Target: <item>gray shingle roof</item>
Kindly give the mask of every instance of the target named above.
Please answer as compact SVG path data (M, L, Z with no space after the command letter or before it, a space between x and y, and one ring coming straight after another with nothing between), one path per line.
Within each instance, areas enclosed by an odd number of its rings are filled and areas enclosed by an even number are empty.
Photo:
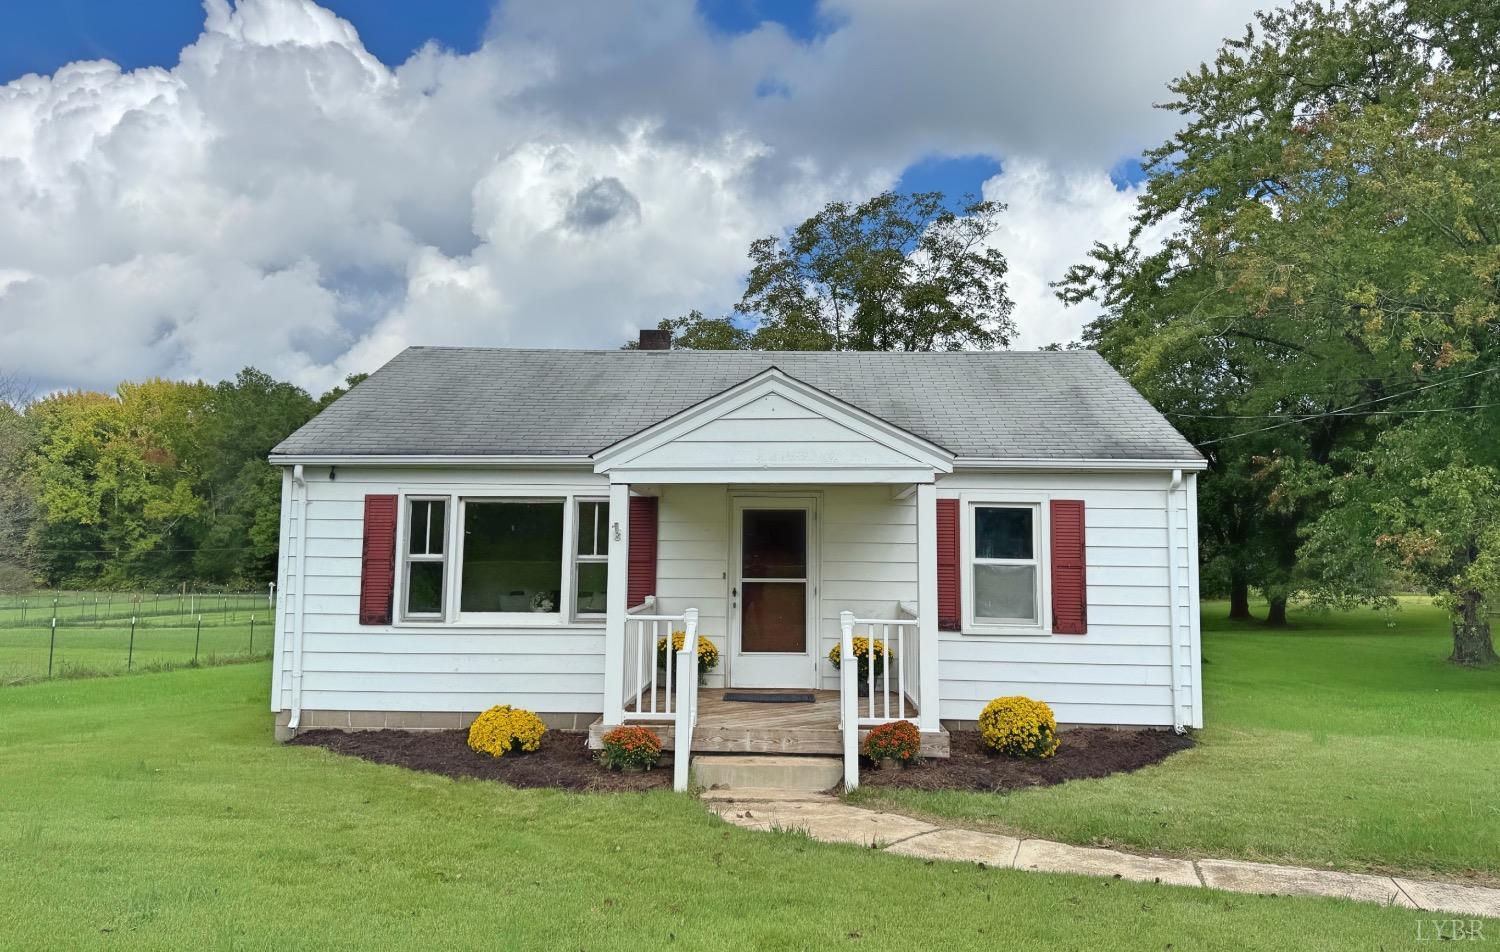
M772 367L952 451L958 458L1188 461L1202 458L1180 434L1098 355L1090 351L894 353L603 351L410 347L277 446L273 455L304 456L387 455L588 455Z

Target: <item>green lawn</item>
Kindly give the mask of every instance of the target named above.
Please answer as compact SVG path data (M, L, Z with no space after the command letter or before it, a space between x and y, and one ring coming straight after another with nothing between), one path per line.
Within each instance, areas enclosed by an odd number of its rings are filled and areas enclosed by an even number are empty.
M852 796L859 802L1081 843L1116 845L1159 852L1227 856L1325 867L1410 872L1500 882L1500 669L1466 670L1445 663L1450 641L1445 617L1423 600L1411 599L1397 613L1293 614L1289 631L1269 631L1256 624L1230 624L1224 604L1205 605L1204 658L1206 724L1196 748L1134 774L1009 794L940 793L862 789Z
M0 948L31 949L569 949L1088 949L1363 949L1416 947L1418 912L1333 901L1244 896L1193 889L942 864L727 827L687 797L670 794L586 795L517 790L481 781L453 781L272 742L267 665L260 663L98 680L57 681L0 691Z

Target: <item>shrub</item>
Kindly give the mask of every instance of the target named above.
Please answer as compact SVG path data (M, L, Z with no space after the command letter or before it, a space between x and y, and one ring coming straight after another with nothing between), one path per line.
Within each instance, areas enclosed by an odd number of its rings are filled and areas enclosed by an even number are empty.
M719 660L719 654L715 645L707 637L699 636L697 660L699 674L705 674L717 667ZM675 664L676 652L681 651L685 643L686 633L682 631L675 631L672 635L672 653L667 652L667 639L664 637L657 640L657 661L659 668Z
M1032 700L1023 696L1010 696L993 699L983 710L978 721L979 730L984 743L993 750L1010 756L1046 758L1052 756L1058 747L1056 722L1052 710L1046 703Z
M539 749L546 728L538 716L532 712L507 705L499 705L489 709L478 716L469 729L468 744L474 751L500 757L511 751L533 752Z
M864 755L873 761L895 759L908 764L920 756L921 736L915 725L905 719L894 722L877 725L870 730L864 742Z
M602 736L603 747L599 756L600 762L607 768L617 770L633 767L649 769L656 764L662 753L662 743L658 735L652 730L642 726L627 725L614 728Z
M875 667L874 675L879 676L883 673L886 661L891 653L888 647L879 639L874 640L872 645L871 639L861 636L852 638L852 648L858 664L857 673L861 680L869 677L869 666L873 655ZM840 669L842 644L836 644L829 652L828 657L835 669Z

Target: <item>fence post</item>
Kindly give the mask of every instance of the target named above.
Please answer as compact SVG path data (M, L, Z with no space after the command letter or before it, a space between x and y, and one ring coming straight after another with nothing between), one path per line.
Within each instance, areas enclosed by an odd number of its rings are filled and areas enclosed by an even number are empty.
M268 610L274 611L275 605L275 593L276 583L271 581L268 585Z
M55 645L57 625L57 619L54 617L51 624L51 632L49 644L48 679L51 679L53 671L53 663L55 651Z
M255 617L252 613L250 617L250 629L248 654L253 658L254 629L255 631Z
M133 646L136 624L136 616L132 616L131 621L128 650L127 659L127 671L131 670L133 665Z
M193 661L195 665L199 657L199 651L201 640L202 614L197 616L195 639L195 648Z

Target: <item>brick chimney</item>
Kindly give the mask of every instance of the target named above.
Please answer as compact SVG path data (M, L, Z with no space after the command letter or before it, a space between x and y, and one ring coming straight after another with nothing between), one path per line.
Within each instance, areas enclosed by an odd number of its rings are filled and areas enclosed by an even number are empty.
M639 336L639 350L671 350L672 334L670 330L652 329L641 329Z

